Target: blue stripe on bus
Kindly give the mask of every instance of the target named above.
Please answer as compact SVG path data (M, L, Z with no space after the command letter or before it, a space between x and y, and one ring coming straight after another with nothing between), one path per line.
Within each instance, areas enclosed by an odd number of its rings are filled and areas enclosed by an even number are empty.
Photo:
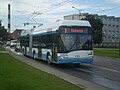
M58 64L74 64L87 63L93 63L93 59L87 58L89 59L80 59L82 60L77 59L79 60L75 59L77 60L72 59L68 60L70 59L58 59Z
M42 54L42 60L45 60L46 62L46 54Z

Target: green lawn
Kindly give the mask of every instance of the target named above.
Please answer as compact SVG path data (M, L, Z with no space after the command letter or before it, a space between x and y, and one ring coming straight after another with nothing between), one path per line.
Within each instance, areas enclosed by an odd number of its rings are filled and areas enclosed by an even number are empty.
M14 58L9 55L4 53L0 53L0 90L84 90L79 87L67 82L68 81L65 81L55 76L39 70L34 68L19 61L14 59Z
M0 46L0 51L5 51L5 49L4 48Z
M103 48L98 48L100 49L94 49L94 54L98 56L113 57L116 58L120 58L119 54L119 50L117 49L111 49L105 48L107 49Z

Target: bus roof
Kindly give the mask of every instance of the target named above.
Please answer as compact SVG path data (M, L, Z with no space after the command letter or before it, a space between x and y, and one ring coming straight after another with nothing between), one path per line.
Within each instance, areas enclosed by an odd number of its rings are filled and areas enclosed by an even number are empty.
M61 26L84 26L91 27L90 23L88 21L82 20L63 20L61 21L56 21L56 22L49 25L44 26L46 25L44 25L30 30L23 31L21 35L22 37L22 35L33 34L44 33L48 31L48 30L52 31L59 30L57 29ZM30 32L31 32L31 33L30 34Z
M62 22L61 20L60 26L86 26L91 27L90 23L88 21L82 20L63 20Z

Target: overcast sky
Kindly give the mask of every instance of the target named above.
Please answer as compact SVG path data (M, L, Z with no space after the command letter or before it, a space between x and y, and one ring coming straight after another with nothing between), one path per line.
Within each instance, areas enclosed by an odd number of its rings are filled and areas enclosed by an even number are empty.
M8 10L7 12L8 4L11 4L11 29L12 31L16 29L16 28L20 28L27 29L32 27L34 25L24 26L23 23L28 23L26 22L33 23L41 23L46 24L51 22L55 22L56 20L63 19L63 16L73 14L77 14L79 13L78 10L77 10L71 7L73 6L77 8L83 10L80 12L85 13L95 14L104 15L120 17L120 0L0 0L0 19L2 19L3 26L4 25L7 29L7 18Z

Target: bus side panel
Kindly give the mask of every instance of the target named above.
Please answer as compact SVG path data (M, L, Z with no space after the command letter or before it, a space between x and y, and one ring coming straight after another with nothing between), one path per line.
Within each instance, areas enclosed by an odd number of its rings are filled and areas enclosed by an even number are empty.
M42 60L45 60L46 61L47 54L47 50L46 49L42 49Z
M51 57L52 57L52 54L51 49L42 49L42 60L45 60L46 62L47 58L47 53L49 52ZM51 59L52 59L53 58L51 58Z

